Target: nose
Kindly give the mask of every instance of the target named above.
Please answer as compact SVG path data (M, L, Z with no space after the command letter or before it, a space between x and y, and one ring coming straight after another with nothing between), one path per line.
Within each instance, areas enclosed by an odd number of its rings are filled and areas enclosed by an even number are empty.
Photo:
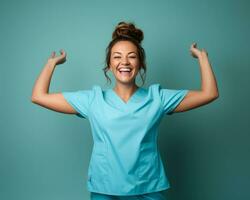
M124 57L121 62L123 64L129 64L128 58L126 57Z

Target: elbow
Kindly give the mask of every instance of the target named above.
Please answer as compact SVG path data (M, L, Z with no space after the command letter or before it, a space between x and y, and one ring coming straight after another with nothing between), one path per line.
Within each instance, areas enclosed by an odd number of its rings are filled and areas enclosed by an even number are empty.
M35 103L37 99L38 94L37 93L37 92L33 90L31 94L30 101L33 103Z
M218 92L215 96L215 99L219 98L219 94Z
M204 100L205 101L208 103L213 101L217 99L218 97L219 99L219 93L217 92L213 92L215 93L208 92L210 93L205 93L203 94Z
M31 98L31 102L33 103L37 103L41 97L40 97L36 95L32 95Z
M36 103L37 99L35 96L31 96L31 99L30 99L32 103Z
M217 100L215 99L219 98L219 93L218 92L214 94L209 96L208 98L212 101Z
M210 101L212 101L218 98L219 98L219 92L217 88L216 90L210 91L205 91L203 94L206 99Z
M30 99L32 103L39 104L39 105L44 101L44 97L48 94L32 94L31 99Z
M214 100L215 99L219 98L219 93L218 88L217 90L213 96Z
M36 92L38 91L33 91L31 95L30 99L32 103L36 103L40 101L41 101L41 99L48 93Z

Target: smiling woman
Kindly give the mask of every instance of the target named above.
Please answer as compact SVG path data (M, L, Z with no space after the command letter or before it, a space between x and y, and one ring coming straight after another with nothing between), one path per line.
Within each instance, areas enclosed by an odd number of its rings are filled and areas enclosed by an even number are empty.
M113 90L126 102L138 88L136 84L136 77L139 72L144 85L145 79L146 68L145 57L145 52L141 44L144 37L143 31L140 29L138 29L133 23L119 22L112 34L112 40L106 49L106 66L103 70L107 80L111 82L110 78L106 75L109 70L111 70L116 80L116 85Z
M115 87L110 89L104 90L98 85L93 85L92 89L48 94L51 77L56 65L63 64L66 60L66 53L62 50L60 56L56 56L54 51L51 55L36 82L32 94L32 102L52 110L65 113L75 114L79 117L90 120L94 144L88 172L87 188L91 193L91 199L124 199L128 200L137 199L153 199L157 200L164 199L162 191L171 187L166 176L163 163L157 145L158 129L162 118L167 114L186 111L205 104L212 101L218 97L218 92L215 79L205 51L201 51L196 48L196 44L193 44L190 49L192 56L199 59L201 69L202 81L202 90L198 91L183 89L172 89L162 88L159 83L152 84L147 88L137 86L136 81L137 74L140 74L144 85L146 68L145 57L145 52L141 45L143 38L143 32L132 23L121 22L116 26L112 35L112 39L106 50L106 65L103 70L107 80L110 80L106 73L109 69L115 78Z
M116 79L116 89L117 89L124 86L133 88L134 85L135 87L135 80L139 70L140 70L140 64L139 59L136 52L135 54L135 52L137 48L134 44L128 41L122 41L118 42L113 46L110 61L110 69L115 77ZM118 54L117 50L118 48L119 52Z
M135 77L139 71L140 75L144 85L145 79L145 75L146 71L145 54L144 48L141 45L142 40L144 39L144 35L141 29L136 28L134 24L132 23L119 22L112 34L112 40L106 49L106 66L103 70L105 75L107 79L111 82L110 78L105 74L111 69L114 74L114 68L119 67L125 66L129 67L136 72L134 78L129 81L129 85L134 84ZM143 75L141 73L143 69Z

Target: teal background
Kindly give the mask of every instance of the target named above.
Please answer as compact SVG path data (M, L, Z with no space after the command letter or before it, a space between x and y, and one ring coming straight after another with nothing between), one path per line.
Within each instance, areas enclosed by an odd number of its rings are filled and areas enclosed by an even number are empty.
M89 122L76 116L55 112L32 103L31 98L32 88L52 50L59 51L62 47L67 53L67 62L56 67L50 86L50 92L72 91L80 89L89 89L95 84L99 84L104 88L114 87L114 80L111 86L107 85L102 69L104 65L105 49L109 42L115 26L119 21L131 21L144 31L145 39L142 44L146 52L148 69L145 87L153 83L160 83L163 88L200 90L201 79L198 61L190 55L189 49L192 42L197 42L199 48L206 48L218 84L220 97L210 104L185 112L164 117L160 127L159 144L167 175L172 187L164 193L169 200L250 200L250 161L249 157L250 149L249 104L250 100L249 85L249 65L250 5L249 1L216 0L197 0L183 1L177 0L155 1L131 0L123 1L117 0L65 1L5 0L0 2L0 21L1 91L0 178L0 200L48 200L89 199L89 193L86 188L87 170L93 143Z

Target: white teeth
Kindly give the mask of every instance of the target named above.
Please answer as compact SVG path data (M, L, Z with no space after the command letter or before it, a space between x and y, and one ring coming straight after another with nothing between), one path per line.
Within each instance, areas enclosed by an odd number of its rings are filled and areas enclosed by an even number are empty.
M119 71L125 71L126 73L126 71L130 72L132 70L128 69L122 69Z
M128 68L122 68L118 71L123 72L121 71L126 72L130 72L132 70Z

